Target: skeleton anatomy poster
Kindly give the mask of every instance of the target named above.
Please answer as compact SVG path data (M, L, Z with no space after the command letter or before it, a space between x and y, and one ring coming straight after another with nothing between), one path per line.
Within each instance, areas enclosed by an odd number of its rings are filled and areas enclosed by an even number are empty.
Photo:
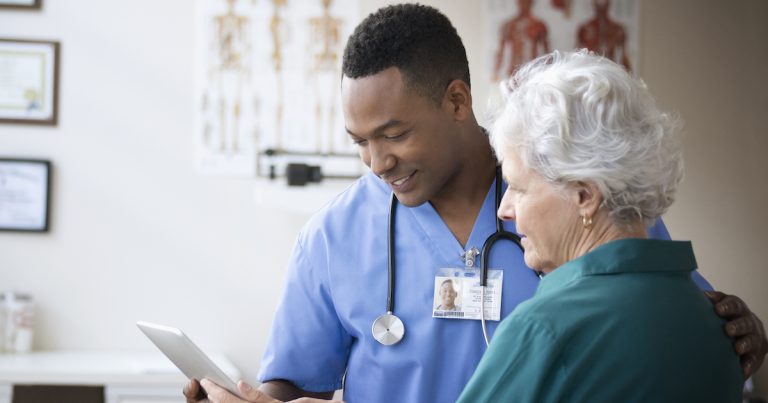
M635 0L486 0L487 19L490 23L487 32L489 53L487 59L493 81L509 77L520 65L553 50L572 50L578 48L586 48L603 55L623 65L631 71L638 65L638 14L639 2Z
M340 70L343 47L358 17L355 0L198 0L197 41L197 132L200 168L206 173L232 175L281 175L289 162L319 165L326 175L353 176L362 174L363 170L354 146L344 130L340 101Z

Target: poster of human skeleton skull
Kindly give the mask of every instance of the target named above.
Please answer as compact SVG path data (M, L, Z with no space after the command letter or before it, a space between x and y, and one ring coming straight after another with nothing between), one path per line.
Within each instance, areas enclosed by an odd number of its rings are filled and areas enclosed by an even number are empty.
M355 177L364 171L353 145L344 130L339 93L340 68L343 48L357 18L356 0L197 0L197 133L200 167L203 172L214 174L252 176L283 175L287 163L302 163L320 166L325 175Z

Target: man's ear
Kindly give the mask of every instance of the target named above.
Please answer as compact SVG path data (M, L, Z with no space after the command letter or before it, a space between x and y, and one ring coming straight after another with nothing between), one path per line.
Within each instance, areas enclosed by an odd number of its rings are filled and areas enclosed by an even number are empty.
M462 80L456 79L449 83L445 91L443 101L443 108L454 116L454 119L459 120L464 120L470 116L472 112L472 101L471 90L467 83Z
M575 204L581 216L594 217L597 211L600 207L603 201L603 196L596 184L592 182L583 182L579 181L574 183L572 186L571 193Z

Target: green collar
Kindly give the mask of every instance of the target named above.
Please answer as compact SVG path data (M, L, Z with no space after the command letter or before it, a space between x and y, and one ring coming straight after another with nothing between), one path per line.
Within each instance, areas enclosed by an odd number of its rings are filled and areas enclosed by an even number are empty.
M627 273L674 272L689 272L695 270L697 266L691 243L687 241L673 241L631 238L612 241L602 245L582 256L566 263L546 275L541 281L538 291L542 291L560 288L576 279L589 276Z

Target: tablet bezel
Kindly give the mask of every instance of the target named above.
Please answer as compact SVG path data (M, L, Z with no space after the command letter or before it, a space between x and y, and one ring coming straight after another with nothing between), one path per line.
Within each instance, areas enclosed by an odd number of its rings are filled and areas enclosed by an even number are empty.
M142 321L137 321L137 326L168 359L186 376L191 379L201 380L207 378L237 396L242 398L234 381L223 371L196 345L180 329L168 326Z

